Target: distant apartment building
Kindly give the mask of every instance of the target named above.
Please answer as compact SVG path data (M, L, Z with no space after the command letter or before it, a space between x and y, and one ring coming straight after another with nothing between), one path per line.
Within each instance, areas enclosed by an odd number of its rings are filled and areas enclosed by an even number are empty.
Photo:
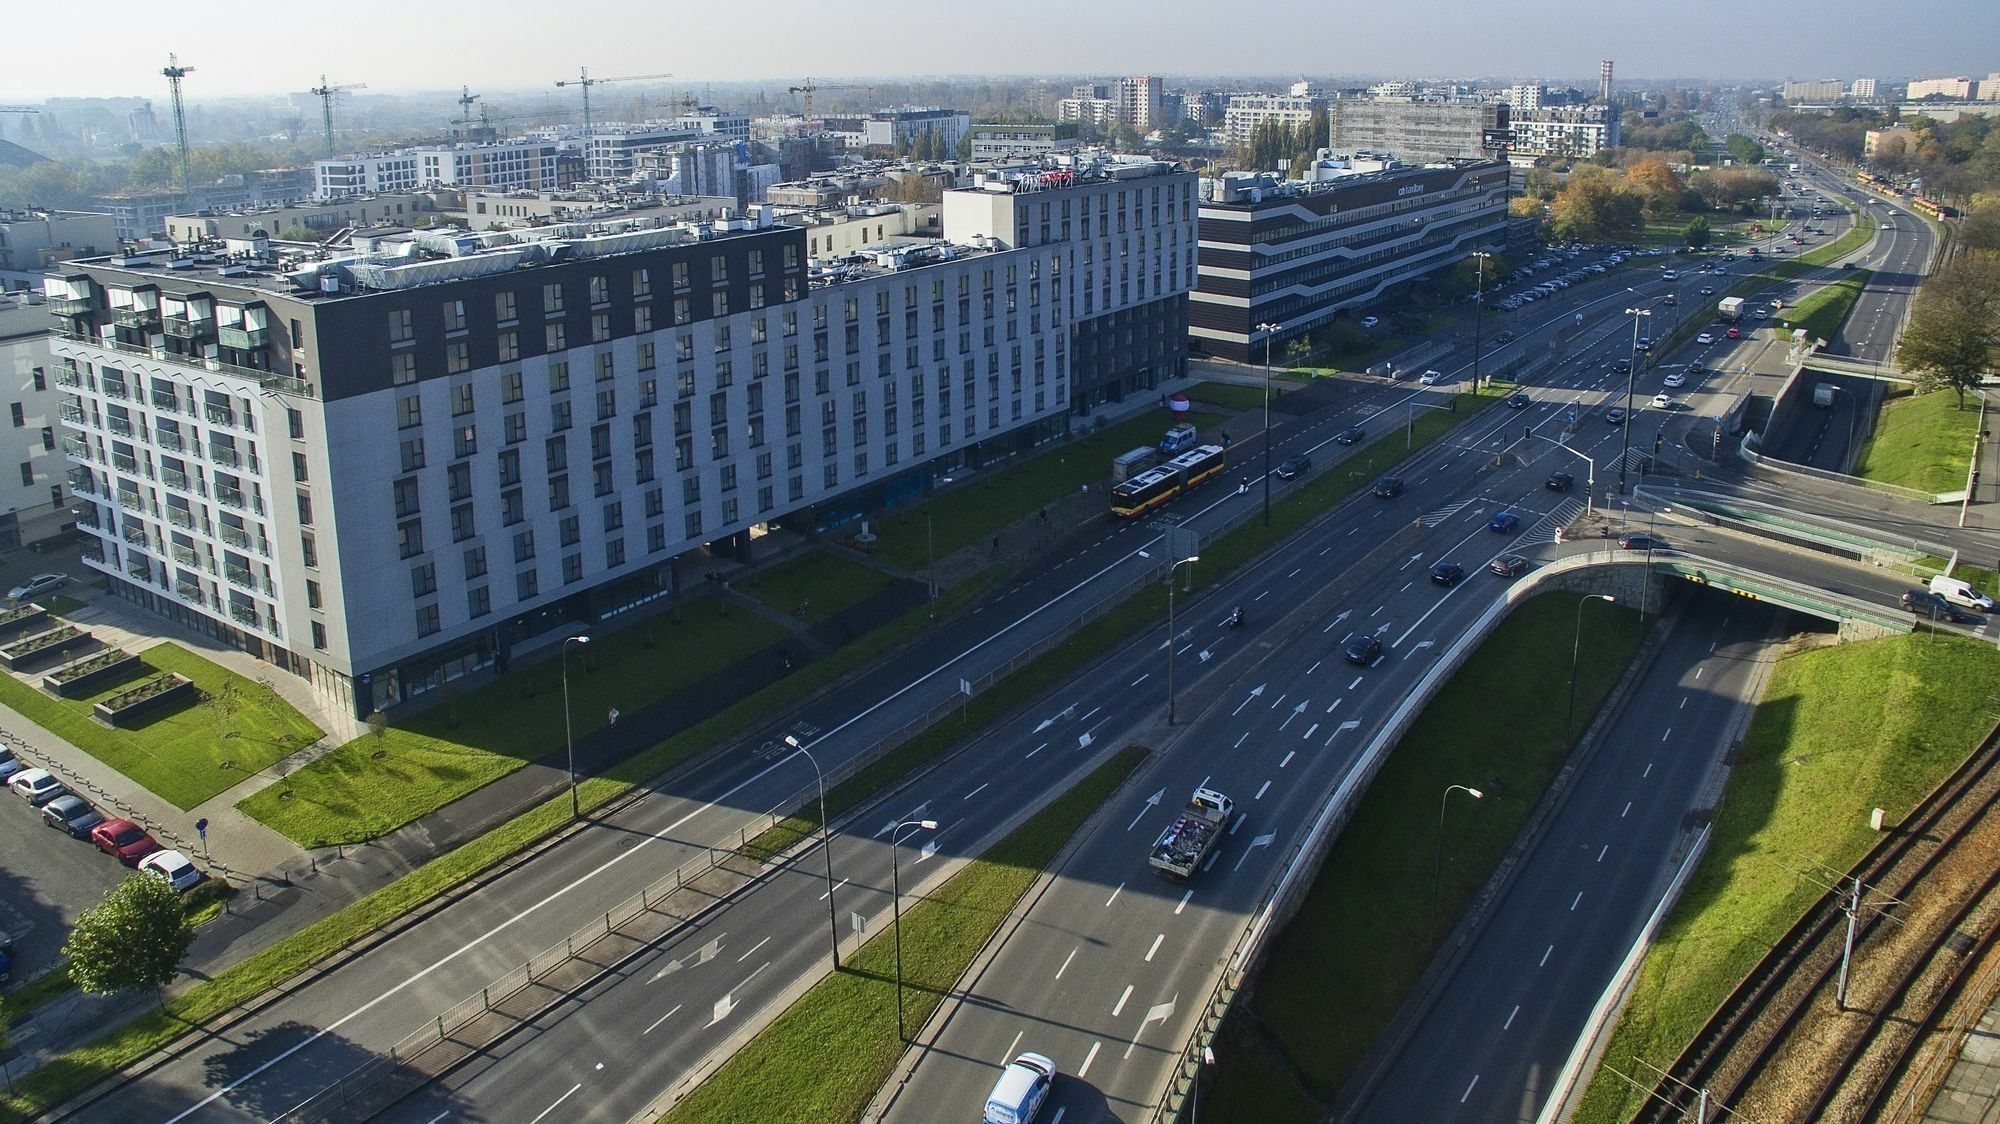
M1946 77L1940 78L1913 80L1907 86L1904 100L1917 101L1932 97L1954 100L1972 100L1978 84L1966 77Z
M0 290L39 289L41 274L46 266L71 258L108 253L116 249L119 237L115 217L108 213L40 208L0 209Z
M1542 108L1547 92L1544 86L1537 84L1518 84L1506 88L1499 99L1505 101L1515 113Z
M1281 95L1254 93L1236 95L1229 98L1224 119L1226 142L1231 148L1242 149L1249 147L1252 134L1261 124L1274 121L1295 130L1309 123L1313 114L1327 104L1323 99L1311 96Z
M1877 78L1857 78L1848 87L1848 96L1854 99L1864 101L1871 101L1877 97Z
M392 195L347 197L327 202L225 210L206 210L190 214L167 216L164 228L167 239L180 245L213 238L249 238L260 234L275 239L294 227L306 227L325 238L345 228L384 225L409 225L417 223L421 214L434 214L440 210L440 200L431 193L415 192Z
M345 196L405 193L438 186L470 188L551 190L557 186L557 145L552 141L522 138L485 144L467 143L428 146L318 160L314 162L314 197L325 201Z
M585 180L600 184L616 184L632 179L639 171L640 157L645 154L676 148L700 137L699 133L675 123L650 122L635 124L597 124L579 143L585 166Z
M407 231L327 255L270 247L206 264L144 254L71 262L45 280L61 432L90 568L115 596L259 655L358 717L428 696L453 679L505 669L516 650L682 589L696 560L750 557L764 531L828 529L920 491L934 473L992 463L1063 434L1070 411L1150 386L1185 364L1185 297L1194 277L1193 175L1151 160L1100 158L945 193L946 239L885 248L831 272L810 269L807 230L741 218L701 225L618 221L515 232Z
M845 258L873 250L885 249L917 240L939 237L942 230L942 204L873 203L830 207L787 213L780 210L776 222L806 230L808 258L816 260Z
M0 424L0 549L20 546L24 540L56 534L57 525L67 521L66 462L58 446L56 390L50 346L55 326L39 289L0 294L0 396L5 398L7 416Z
M1038 159L1042 156L1056 151L1076 147L1080 129L1073 123L1054 124L974 124L970 127L971 141L970 157L975 163L1021 159Z
M1587 158L1604 149L1618 147L1621 142L1620 115L1615 106L1594 104L1590 105L1554 105L1524 110L1514 107L1509 116L1509 158L1530 159L1545 157Z
M463 210L449 217L475 230L522 228L561 222L596 222L617 219L643 219L672 222L710 222L729 218L739 210L734 196L691 197L624 192L578 190L560 192L467 193Z
M1058 117L1060 122L1086 124L1102 129L1117 124L1117 104L1109 97L1072 97L1059 100L1058 107Z
M112 215L117 238L129 240L142 238L164 230L165 221L169 216L205 205L206 201L199 191L192 197L177 190L161 189L120 192L97 196L90 200L91 210Z
M1113 86L1114 111L1119 123L1129 125L1143 134L1167 125L1163 107L1163 80L1155 76L1133 76L1119 79Z
M674 118L672 123L677 127L700 135L705 139L719 139L731 141L747 142L751 140L751 122L748 115L726 112L713 106L699 106Z
M1787 103L1826 104L1840 101L1846 93L1846 84L1838 79L1822 79L1818 80L1786 80L1782 87L1783 98Z
M1312 172L1327 178L1309 181L1282 179L1270 173L1234 173L1201 182L1199 284L1190 299L1189 332L1195 352L1245 362L1262 362L1266 334L1257 325L1278 324L1272 339L1278 346L1328 324L1343 312L1381 300L1397 286L1464 261L1474 250L1500 247L1506 239L1509 167L1500 161L1463 161L1440 167L1404 167L1379 158L1325 159Z
M1330 148L1339 151L1389 152L1409 164L1442 160L1491 158L1489 143L1509 137L1511 108L1501 103L1341 99L1329 103Z
M833 115L825 118L826 130L843 138L851 149L893 150L906 143L913 143L927 132L938 136L948 159L955 151L959 141L970 128L970 115L956 110L934 107L908 107L899 109L877 111L863 115Z

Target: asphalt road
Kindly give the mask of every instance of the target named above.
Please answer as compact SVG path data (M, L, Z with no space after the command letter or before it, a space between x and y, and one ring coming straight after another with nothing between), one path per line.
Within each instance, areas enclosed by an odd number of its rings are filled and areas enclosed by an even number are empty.
M1340 1118L1375 1122L1535 1121L1602 992L1672 880L1696 813L1715 795L1701 787L1749 718L1777 638L1805 623L1719 592L1691 592L1677 624L1623 707L1472 944L1395 1055L1359 1101L1347 1103Z
M100 852L87 841L73 839L45 825L38 810L10 791L0 791L0 888L0 932L12 937L13 985L17 985L55 965L73 920L120 880L125 872L116 860Z

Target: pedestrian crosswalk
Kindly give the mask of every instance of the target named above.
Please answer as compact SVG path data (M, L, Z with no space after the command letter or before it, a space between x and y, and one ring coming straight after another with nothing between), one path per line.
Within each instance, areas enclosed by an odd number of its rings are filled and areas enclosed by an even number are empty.
M1475 498L1467 498L1440 509L1427 513L1420 518L1419 522L1423 527L1431 528L1439 525L1475 502Z
M1567 497L1559 503L1555 509L1531 526L1519 541L1523 547L1555 542L1556 529L1566 526L1585 510L1586 505L1581 501Z

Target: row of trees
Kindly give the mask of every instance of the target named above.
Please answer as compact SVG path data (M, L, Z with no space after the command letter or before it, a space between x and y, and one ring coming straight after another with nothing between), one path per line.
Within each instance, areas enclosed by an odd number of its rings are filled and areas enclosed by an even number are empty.
M1535 216L1546 206L1553 237L1562 240L1595 241L1628 237L1642 230L1648 219L1661 220L1686 212L1738 210L1773 194L1778 188L1777 176L1758 167L1729 167L1700 171L1684 180L1659 155L1641 157L1620 170L1587 163L1573 167L1565 179L1548 169L1536 168L1528 174L1525 194L1513 202L1516 215ZM1702 225L1704 243L1707 223Z
M1274 119L1263 119L1253 126L1247 145L1233 155L1239 166L1250 170L1275 171L1286 160L1295 168L1310 162L1317 151L1330 143L1330 125L1326 110L1321 109L1314 112L1307 122L1295 127Z
M84 208L91 197L123 191L178 187L180 171L177 148L168 144L135 149L125 161L43 161L12 171L0 170L0 205L17 207L44 206L71 209ZM193 148L190 152L190 166L194 183L211 183L224 176L265 168L291 166L311 162L316 150L298 147L286 149L231 142Z

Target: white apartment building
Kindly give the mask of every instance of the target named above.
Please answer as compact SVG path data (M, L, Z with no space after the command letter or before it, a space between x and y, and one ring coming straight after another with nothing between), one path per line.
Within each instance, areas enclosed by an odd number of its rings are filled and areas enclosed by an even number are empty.
M1848 89L1849 96L1857 100L1868 101L1873 100L1877 95L1877 78L1857 78L1850 85Z
M4 389L7 414L0 426L0 548L10 548L55 532L59 523L67 521L66 462L58 448L56 428L57 397L49 345L55 330L53 321L38 289L0 295L0 389Z
M1604 105L1559 105L1527 110L1514 109L1509 120L1510 159L1530 162L1539 157L1587 158L1604 149L1620 145L1620 116L1615 107Z
M1265 121L1275 121L1295 129L1308 124L1312 115L1326 104L1325 100L1308 96L1261 94L1241 94L1230 97L1225 112L1224 128L1229 146L1239 149L1246 148L1255 129Z
M635 124L598 124L580 142L587 180L602 184L621 183L634 177L639 169L639 157L646 153L672 149L703 138L699 131L682 127L677 123L647 122Z
M485 144L459 143L318 160L314 162L315 197L324 201L351 195L406 193L429 187L450 186L508 190L515 189L552 190L557 186L556 171L557 146L552 142L535 139L517 139Z
M329 257L245 244L207 263L158 253L77 261L44 280L71 486L95 543L85 560L117 596L238 645L302 677L357 717L421 697L466 674L504 669L515 646L678 589L690 555L748 556L760 528L830 529L917 488L930 473L1004 458L1064 432L1081 372L1114 394L1185 365L1185 297L1194 273L1193 176L1154 161L1102 160L946 193L945 239L810 271L805 230L738 220L703 225L617 222L516 232L408 231Z
M119 238L115 216L107 212L68 211L44 208L29 208L16 210L0 209L0 291L29 288L39 290L41 273L49 264L79 256L94 256L115 249Z
M1934 96L1952 100L1971 100L1975 95L1977 84L1972 79L1962 76L1914 80L1909 83L1905 95L1905 100L1915 101Z

